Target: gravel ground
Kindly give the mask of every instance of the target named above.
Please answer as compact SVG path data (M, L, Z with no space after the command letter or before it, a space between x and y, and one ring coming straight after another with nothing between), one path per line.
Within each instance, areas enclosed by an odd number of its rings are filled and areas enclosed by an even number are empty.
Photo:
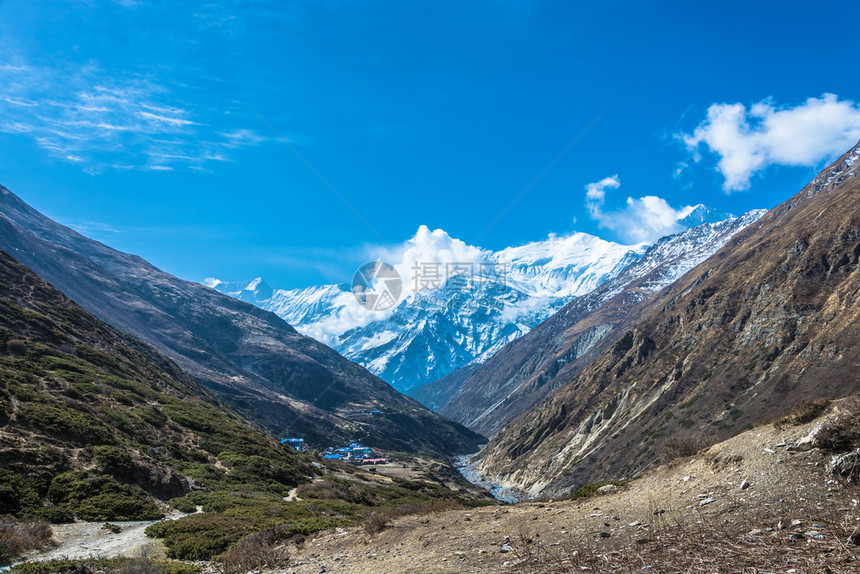
M845 539L860 526L860 488L835 480L829 469L830 455L818 450L798 450L794 444L815 429L812 424L779 431L770 425L749 431L696 456L659 468L615 493L577 501L552 501L398 518L379 534L370 535L360 528L325 532L293 549L292 561L275 570L279 574L317 574L322 572L347 574L531 572L526 562L538 554L610 555L633 548L654 556L667 552L692 564L710 551L718 563L723 546L741 554L747 547L757 565L799 572L813 571L800 565L801 555L822 556L833 572L860 572L860 561L843 567L841 560L860 560L860 546L846 546ZM568 567L538 571L580 571ZM722 571L707 565L703 571Z

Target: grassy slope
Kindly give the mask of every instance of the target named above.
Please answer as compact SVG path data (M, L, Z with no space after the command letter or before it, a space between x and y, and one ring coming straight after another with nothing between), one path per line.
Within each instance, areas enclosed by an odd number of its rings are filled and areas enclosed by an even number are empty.
M166 539L171 557L208 558L221 552L246 534L269 528L286 537L359 521L374 508L443 500L458 504L480 504L475 498L424 482L380 478L375 482L354 480L352 466L323 467L310 455L298 455L223 406L177 366L142 343L102 323L4 253L0 251L0 515L39 516L51 521L156 519L164 514L164 501L185 512L200 506L205 512L153 527L152 534ZM291 488L302 485L302 502L283 501ZM311 482L315 475L337 471L340 478L331 476Z

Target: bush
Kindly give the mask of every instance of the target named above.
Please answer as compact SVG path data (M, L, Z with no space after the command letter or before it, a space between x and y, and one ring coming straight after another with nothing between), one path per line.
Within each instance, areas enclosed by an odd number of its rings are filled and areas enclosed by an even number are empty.
M370 535L375 534L384 530L388 523L389 517L379 512L373 512L365 521L363 524L364 531Z
M86 521L98 521L107 520L112 521L153 520L161 519L164 515L155 503L141 492L119 492L101 494L88 499L82 502L77 509L76 513L79 518Z
M168 505L172 508L181 512L187 513L191 513L196 512L197 506L193 500L186 496L182 497L174 498L168 501Z
M780 430L788 427L797 426L811 422L824 412L830 406L831 400L821 398L819 399L805 400L796 405L787 415L774 422L774 426Z
M272 568L289 559L289 554L286 549L277 546L280 537L273 531L263 531L246 536L220 557L224 574L243 574L251 570L257 570L266 567Z
M37 517L53 524L65 524L74 522L74 512L66 506L50 506L39 508L35 513Z
M605 482L600 482L587 484L574 491L570 496L571 499L576 499L587 498L596 495L599 488L609 485L614 485L620 487L627 485L627 481L607 481Z
M860 395L853 395L839 404L837 414L822 425L815 437L816 446L832 452L845 452L860 447Z
M135 487L120 484L108 476L97 476L81 471L63 473L54 478L48 490L49 497L56 505L67 505L81 520L96 521L156 520L162 518L163 514L152 500L148 498L144 492Z
M49 523L35 519L27 519L19 521L10 516L0 517L0 562L5 562L29 550L45 548L52 542L53 531Z
M661 458L666 462L679 458L689 457L694 455L711 444L701 434L695 433L677 433L677 434L665 440L661 447Z
M179 519L155 524L146 529L147 536L163 538L168 550L166 555L170 558L185 560L209 560L225 551L233 544L253 531L253 522L244 517L228 516L221 514L204 513L187 516Z
M16 565L11 571L15 574L153 574L199 574L201 567L197 565L163 560L153 560L142 557L132 558L93 559L81 560L53 560L41 562L28 562Z

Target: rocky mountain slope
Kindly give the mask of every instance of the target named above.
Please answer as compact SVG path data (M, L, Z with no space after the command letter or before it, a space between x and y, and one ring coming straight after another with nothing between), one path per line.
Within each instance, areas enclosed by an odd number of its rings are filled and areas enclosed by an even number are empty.
M149 343L239 411L281 436L300 435L313 444L326 445L334 441L355 439L389 450L430 452L445 455L474 451L481 438L461 425L447 421L391 388L388 384L314 339L301 335L276 315L191 282L183 281L157 269L139 257L121 253L77 233L37 213L8 190L0 186L0 246L98 318Z
M150 497L165 500L210 487L222 479L234 485L273 481L285 489L308 481L315 471L307 460L228 410L182 370L148 346L99 321L0 250L0 485L0 514L20 516L37 515L54 522L70 521L74 517L89 520L142 520L162 517L163 511Z
M315 574L323 570L336 574L374 574L380 572L416 572L440 574L518 572L535 573L614 572L741 572L857 572L860 550L860 487L832 474L832 453L806 442L837 416L853 416L839 407L819 420L781 428L768 425L751 430L699 453L666 464L625 485L585 489L572 500L555 500L400 518L371 537L359 529L321 533L300 547L291 547L291 560L263 573Z
M622 273L591 292L575 299L558 312L520 339L508 345L470 373L455 372L444 380L432 383L415 391L414 397L430 393L436 402L443 402L440 412L490 437L494 436L505 424L537 403L583 368L602 350L620 335L616 328L664 288L717 251L736 234L763 215L765 211L759 210L738 217L701 225L677 234L659 239L642 257L627 267Z
M639 314L640 320L619 327L624 333L613 345L541 403L509 424L482 452L481 470L509 487L517 487L533 495L553 495L595 480L636 475L660 461L662 445L671 437L697 435L711 441L726 438L787 411L801 400L822 396L841 397L860 388L860 337L858 296L860 284L860 144L823 171L798 194L734 237L725 247L664 291Z

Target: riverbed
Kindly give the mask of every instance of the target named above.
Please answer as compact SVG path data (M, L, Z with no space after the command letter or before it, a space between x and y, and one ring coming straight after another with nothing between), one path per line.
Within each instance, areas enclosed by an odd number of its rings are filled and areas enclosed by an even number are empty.
M523 493L491 482L476 469L476 464L471 462L475 454L455 457L455 466L462 475L465 478L471 483L481 487L490 492L496 499L506 503L511 504L528 500L528 497Z

